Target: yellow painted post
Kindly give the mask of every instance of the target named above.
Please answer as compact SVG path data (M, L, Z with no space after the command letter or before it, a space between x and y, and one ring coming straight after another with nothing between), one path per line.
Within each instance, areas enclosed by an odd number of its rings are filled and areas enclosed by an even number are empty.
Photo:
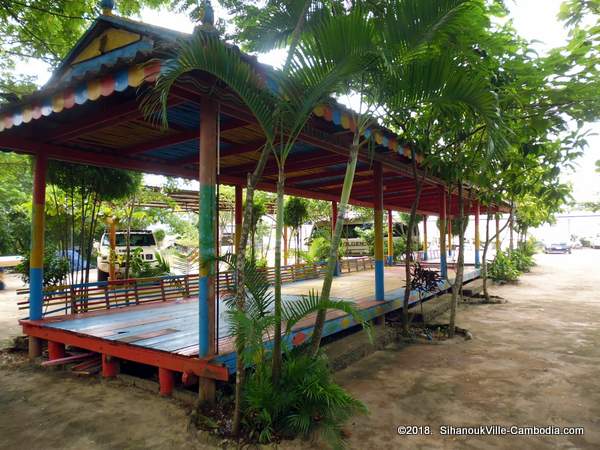
M43 154L38 154L34 160L34 177L32 209L31 242L30 269L30 276L29 285L30 291L29 318L32 320L40 320L43 316L43 275L44 245L45 197L47 165L47 157ZM42 355L42 343L41 339L29 336L29 357L34 358Z

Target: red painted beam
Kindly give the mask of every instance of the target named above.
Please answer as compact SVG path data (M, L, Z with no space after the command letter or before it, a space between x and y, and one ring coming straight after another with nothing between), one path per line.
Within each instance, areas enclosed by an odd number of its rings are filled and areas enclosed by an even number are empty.
M379 161L387 168L391 169L403 175L412 176L411 168L409 164L398 161L395 154L391 152L383 154L378 153L373 155L364 149L359 155L359 160L370 163L373 161ZM342 145L310 134L306 132L302 132L299 136L299 141L318 147L331 153L335 153L347 158L349 150L348 145ZM252 123L256 123L256 120L246 107L229 104L221 104L221 113ZM199 102L200 95L192 89L182 86L177 86L172 91L174 95L184 97L190 101ZM429 176L425 183L432 184L441 184L441 181Z
M293 157L286 163L285 168L286 174L290 174L294 172L309 170L313 168L325 166L346 161L346 160L335 155L327 155L323 156L321 151L302 156L301 160L292 159ZM230 166L226 168L222 168L222 172L226 174L245 174L254 170L255 163L236 166ZM275 159L271 159L267 164L263 173L263 177L267 177L276 175L278 171L277 165Z
M173 165L162 162L148 161L126 158L119 155L105 152L103 153L96 153L62 147L56 145L40 143L24 139L0 135L0 147L6 149L22 153L31 154L45 153L51 159L69 162L88 164L103 167L109 167L180 177L191 179L196 179L197 175L196 171L186 169L179 165Z
M188 372L202 377L225 381L229 380L227 367L210 363L209 359L202 359L184 356L163 351L146 348L79 334L56 328L44 327L40 321L20 321L26 335L74 346L99 353L103 355L153 366L160 367L179 372Z

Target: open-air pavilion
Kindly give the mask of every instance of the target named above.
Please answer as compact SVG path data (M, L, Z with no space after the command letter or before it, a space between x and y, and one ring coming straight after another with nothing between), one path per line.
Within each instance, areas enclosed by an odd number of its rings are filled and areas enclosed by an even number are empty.
M92 25L42 89L19 102L8 105L0 111L0 149L33 155L35 163L29 317L21 323L30 340L30 355L41 355L43 340L48 341L49 359L65 358L65 344L101 354L104 376L115 375L121 359L158 367L162 393L169 394L176 375L200 377L201 395L208 400L214 395L214 380L226 380L236 367L230 338L219 334L218 305L220 275L212 267L176 283L171 278L160 282L160 287L146 288L145 294L122 283L92 283L85 287L91 298L72 295L74 286L64 288L65 308L53 311L47 304L56 294L44 292L42 285L45 193L47 162L53 160L117 168L198 180L211 196L201 196L199 208L204 219L199 230L202 254L215 254L217 241L214 230L218 212L215 185L220 184L236 186L236 229L240 231L243 187L261 152L265 138L251 113L229 88L205 73L195 74L194 84L183 78L172 90L168 103L168 130L144 118L140 110L140 96L161 72L163 51L189 35L115 16L106 10ZM375 154L360 153L350 203L374 209L377 244L373 269L341 275L334 283L334 295L357 291L342 298L355 300L366 319L374 319L401 307L403 292L399 267L384 268L383 241L383 211L409 211L416 193L410 165L410 154L401 139L385 128L368 129L376 141ZM303 130L286 164L286 194L331 201L334 212L340 196L351 137L355 125L352 112L333 102L315 108L313 117ZM442 180L428 175L418 207L419 214L451 217L459 212L456 192L448 192ZM324 335L331 335L356 324L350 317L330 314ZM257 189L275 192L277 172L275 160L270 159ZM312 332L311 320L298 325L289 339L294 346L303 342ZM289 302L312 282L301 281L285 286ZM480 204L475 200L467 206L478 222ZM446 255L441 254L440 272L447 279ZM465 273L465 280L479 276L476 268ZM484 205L495 213L501 209L496 205ZM96 304L95 310L80 305ZM261 67L250 55L248 61Z

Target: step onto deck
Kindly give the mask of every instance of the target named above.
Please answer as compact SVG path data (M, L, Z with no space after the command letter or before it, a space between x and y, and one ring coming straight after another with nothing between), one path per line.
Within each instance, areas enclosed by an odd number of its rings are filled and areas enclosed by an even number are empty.
M483 289L483 282L481 278L478 278L478 279L471 281L467 284L463 285L463 296L470 297L476 296L477 295L481 293Z
M347 367L372 353L385 347L396 340L397 330L391 327L381 324L377 325L373 325L371 330L372 336L372 342L370 341L366 332L362 330L347 335L342 338L326 344L323 349L329 360L329 364L333 371L338 371Z
M424 302L421 308L421 304L417 304L409 310L409 322L430 322L443 314L450 309L452 294L443 294L445 295L438 296Z

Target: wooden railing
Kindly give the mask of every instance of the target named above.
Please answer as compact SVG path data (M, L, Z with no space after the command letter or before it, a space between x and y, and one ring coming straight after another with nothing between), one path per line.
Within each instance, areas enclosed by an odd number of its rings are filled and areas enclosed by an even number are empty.
M96 282L51 287L43 290L43 316L71 314L157 302L164 302L194 295L198 293L198 274L192 275L168 276L152 278L145 278ZM30 307L28 298L17 303L20 310L26 310ZM18 294L28 294L29 290L21 290Z
M340 261L340 271L343 273L347 273L368 270L374 269L374 260L370 257L362 257L358 258L346 259Z
M173 275L160 277L107 281L58 286L47 288L43 291L43 317L50 316L72 314L159 302L164 302L198 295L198 273L190 275ZM319 278L325 274L326 264L314 263L282 266L282 283ZM370 257L341 260L340 267L342 273L346 273L373 269L374 263ZM228 291L235 288L235 278L232 271L218 273L218 287L220 291ZM264 268L268 282L272 284L274 280L274 268ZM19 310L29 310L29 297L18 302ZM17 292L22 295L30 293L26 288Z

